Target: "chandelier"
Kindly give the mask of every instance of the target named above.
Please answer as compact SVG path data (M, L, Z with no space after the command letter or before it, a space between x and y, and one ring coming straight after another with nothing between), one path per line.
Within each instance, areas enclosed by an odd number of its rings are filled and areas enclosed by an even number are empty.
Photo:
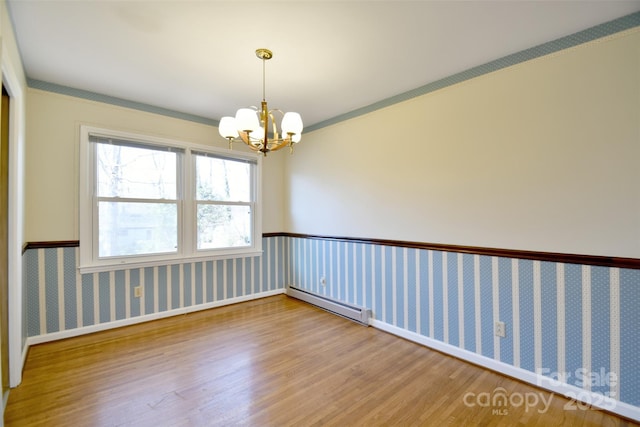
M265 96L265 62L273 57L273 53L267 49L262 48L256 50L256 56L263 62L263 97L260 109L254 106L237 110L235 117L227 116L221 118L219 125L219 134L228 140L230 150L234 141L242 140L250 149L263 153L265 157L268 152L275 151L287 146L293 151L293 146L301 140L301 134L303 127L302 119L299 113L291 112L283 113L280 109L269 110ZM279 133L274 116L276 112L282 115L281 126L281 133ZM272 128L270 132L269 128L270 124Z

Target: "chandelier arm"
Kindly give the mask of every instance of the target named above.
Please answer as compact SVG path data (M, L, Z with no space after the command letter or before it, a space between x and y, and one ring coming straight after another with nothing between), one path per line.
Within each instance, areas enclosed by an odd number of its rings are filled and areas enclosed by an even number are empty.
M280 140L279 143L269 150L272 151L277 151L287 146L289 146L288 142L285 140Z
M279 135L277 129L277 125L273 115L272 113L273 111L272 109L268 114L271 121L273 134L273 139L274 141L278 141L279 139Z
M248 145L251 145L249 141L250 136L245 132L241 131L238 132L240 138L242 141L243 142Z
M253 138L254 139L252 142L252 137L250 133L240 131L239 133L239 137L242 142L243 142L248 146L255 151L259 150L261 147L261 143L257 142L260 141Z

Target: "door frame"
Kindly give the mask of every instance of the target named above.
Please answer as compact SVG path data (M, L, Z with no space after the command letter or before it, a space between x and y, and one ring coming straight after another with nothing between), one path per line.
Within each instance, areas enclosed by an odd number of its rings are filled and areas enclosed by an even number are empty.
M0 105L0 114L3 118L0 121L0 132L2 136L0 144L0 174L0 186L1 190L0 192L2 211L0 214L0 226L3 238L0 242L1 265L3 269L0 273L0 287L1 285L0 294L2 297L0 301L0 330L2 337L0 341L0 368L1 386L3 401L4 405L8 397L9 383L9 349L8 294L9 285L8 276L8 198L9 175L8 172L9 150L9 139L8 134L10 126L9 118L10 110L10 96L2 84L2 102Z
M20 384L22 377L22 372L28 348L23 339L23 289L22 266L22 246L24 242L24 202L25 178L24 145L26 116L25 99L26 81L18 76L25 76L19 63L18 68L22 74L18 74L4 41L2 39L1 52L1 71L2 83L9 95L11 104L9 123L9 152L8 231L9 291L8 296L9 314L9 386L13 388Z

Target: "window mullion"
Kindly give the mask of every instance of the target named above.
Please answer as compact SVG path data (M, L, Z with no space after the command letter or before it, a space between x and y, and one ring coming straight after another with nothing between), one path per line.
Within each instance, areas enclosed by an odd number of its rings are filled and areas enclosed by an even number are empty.
M252 206L253 202L248 201L248 202L227 201L223 201L201 200L195 200L195 204L226 206Z
M179 201L179 199L158 199L136 198L112 197L96 197L97 202L110 202L133 203L151 203L158 204L156 203L177 204Z
M179 188L181 204L181 228L180 226L181 234L180 238L181 244L181 253L185 256L191 256L194 252L193 248L194 244L193 236L195 233L194 222L193 193L194 195L193 184L194 167L193 156L191 150L187 150L181 157L180 166L180 188Z
M178 175L177 180L178 187L177 191L179 203L178 219L179 217L178 238L179 253L183 256L190 256L193 252L191 249L192 244L191 233L191 207L190 203L191 183L190 173L191 167L191 157L190 150L187 150L177 157L178 164L176 170Z

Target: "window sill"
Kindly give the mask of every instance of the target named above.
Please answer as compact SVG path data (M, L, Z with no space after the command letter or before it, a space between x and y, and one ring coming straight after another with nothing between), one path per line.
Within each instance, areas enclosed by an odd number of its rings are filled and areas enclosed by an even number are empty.
M79 266L78 269L80 274L94 273L141 268L181 264L186 264L194 262L210 261L240 258L248 258L262 255L262 250L250 250L241 252L218 254L198 255L187 257L179 257L158 259L143 261L138 260L134 261L129 261L121 260L96 264L88 264Z

